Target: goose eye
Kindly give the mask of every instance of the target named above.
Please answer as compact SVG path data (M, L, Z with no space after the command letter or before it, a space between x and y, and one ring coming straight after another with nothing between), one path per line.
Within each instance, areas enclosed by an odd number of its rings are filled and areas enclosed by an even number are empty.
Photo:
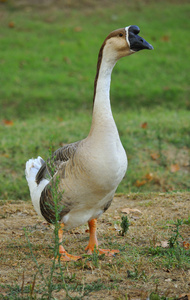
M123 35L123 33L119 33L119 37L122 37Z

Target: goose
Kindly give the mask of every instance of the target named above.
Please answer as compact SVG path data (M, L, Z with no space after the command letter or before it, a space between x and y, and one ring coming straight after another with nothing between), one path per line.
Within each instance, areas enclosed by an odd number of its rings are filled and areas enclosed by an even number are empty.
M126 153L122 145L112 113L110 102L110 94L111 74L114 66L119 59L144 49L153 49L153 46L138 35L140 31L139 27L135 25L131 25L124 28L115 30L108 35L100 48L97 65L97 72L95 77L92 119L91 127L88 136L84 139L64 146L55 151L52 155L46 162L39 156L35 159L31 159L26 162L26 166L25 173L29 188L32 202L37 214L43 217L47 222L55 224L56 218L56 212L55 208L53 187L57 179L57 193L59 196L59 207L58 214L59 228L58 232L59 242L59 253L62 261L75 261L82 258L80 256L69 254L62 245L64 230L69 230L88 222L90 235L88 244L86 248L87 254L92 254L95 249L100 254L108 256L114 256L120 250L100 249L98 243L96 232L97 220L110 206L116 190L127 170L127 158Z

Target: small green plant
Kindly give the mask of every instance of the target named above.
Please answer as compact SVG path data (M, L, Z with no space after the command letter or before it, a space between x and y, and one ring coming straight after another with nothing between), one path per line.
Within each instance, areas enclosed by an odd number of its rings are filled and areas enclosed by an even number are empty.
M35 275L34 274L34 279L32 284L30 288L30 296L32 296L34 292L35 282L36 277L38 273L40 274L44 285L43 297L49 300L52 299L52 294L55 289L54 278L57 274L61 281L61 286L59 287L66 291L66 295L68 296L68 290L65 281L63 273L63 268L61 264L59 249L59 238L58 234L60 227L60 213L62 209L60 202L63 192L60 193L58 189L59 185L59 176L55 176L57 177L51 179L50 184L50 189L53 202L47 203L50 207L52 214L53 218L52 222L54 226L54 237L53 258L52 263L50 269L50 274L47 276L45 276L43 271L44 265L39 265L37 260L33 252L31 243L30 243L28 235L25 229L25 233L31 254L31 256L37 267L37 271ZM52 155L52 146L50 149L50 157L52 157L52 160L49 160L47 164L48 170L52 176L55 174L56 169L53 163L54 158ZM23 285L21 290L23 291ZM57 271L58 268L59 274Z
M135 266L134 271L128 270L127 271L127 277L132 279L137 280L141 278L141 280L142 278L144 282L145 281L147 280L147 276L144 270L141 271L143 272L139 272L137 268Z
M148 253L154 256L156 256L162 258L160 261L160 264L165 266L165 267L169 269L174 267L181 268L189 268L190 264L190 250L185 250L180 242L180 238L182 240L184 239L180 233L180 227L183 223L184 224L183 220L178 219L174 224L176 228L172 229L171 235L168 240L168 246L167 248L163 248L159 246L155 247L151 247L148 249Z
M135 267L134 271L128 270L127 271L127 277L133 279L138 279L139 276L138 271Z
M152 292L149 297L150 300L160 300L161 299L159 295L155 292Z
M169 247L172 248L177 247L175 246L179 247L179 240L177 239L182 238L183 240L183 238L180 233L179 231L180 227L183 223L183 221L179 219L178 218L176 223L174 223L175 227L176 228L172 230L173 232L173 233L169 239L168 241L169 243Z
M120 225L122 229L122 230L119 231L119 234L122 236L124 236L127 232L129 228L130 224L127 216L122 216L122 220Z

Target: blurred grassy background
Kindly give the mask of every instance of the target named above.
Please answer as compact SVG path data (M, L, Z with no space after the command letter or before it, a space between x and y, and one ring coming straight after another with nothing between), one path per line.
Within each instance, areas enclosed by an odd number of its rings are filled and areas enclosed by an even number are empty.
M129 165L127 174L117 192L189 190L189 168L190 164L189 151L190 146L189 89L190 65L188 36L190 28L189 16L190 6L187 1L116 1L95 1L88 0L77 3L73 1L8 1L0 0L0 136L1 140L0 153L0 199L29 199L28 187L24 177L25 162L30 158L39 155L47 159L51 145L55 149L64 143L69 143L86 137L90 128L92 108L93 85L99 48L105 38L112 30L134 24L141 28L141 35L154 46L155 51L143 51L119 61L113 72L112 78L111 95L112 110L120 133L121 139L128 155Z

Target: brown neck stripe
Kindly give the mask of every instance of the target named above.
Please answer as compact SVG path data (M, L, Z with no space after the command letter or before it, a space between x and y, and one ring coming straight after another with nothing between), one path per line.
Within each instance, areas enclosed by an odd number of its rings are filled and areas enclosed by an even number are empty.
M96 91L98 78L101 65L103 54L103 50L108 39L112 38L113 37L118 36L121 32L124 36L125 33L126 35L125 28L120 28L122 29L118 29L110 33L104 41L101 47L99 52L97 66L97 70L94 82L94 91L93 100L93 104L94 106Z

